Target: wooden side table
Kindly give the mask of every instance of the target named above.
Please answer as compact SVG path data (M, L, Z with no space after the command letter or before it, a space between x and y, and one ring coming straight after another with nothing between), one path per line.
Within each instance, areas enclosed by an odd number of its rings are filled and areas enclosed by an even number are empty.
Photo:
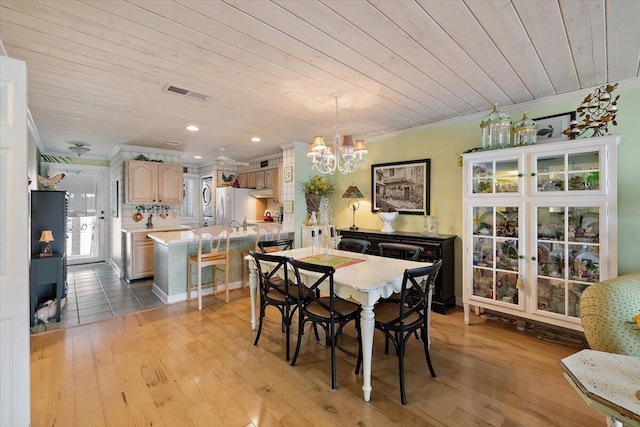
M45 293L45 288L55 286L55 295L57 302L56 321L60 322L61 310L61 301L64 296L65 290L64 263L64 254L59 253L55 253L51 256L45 257L35 256L31 258L30 271L30 325L34 327L35 321L35 314L37 305L38 305L40 296Z
M622 426L623 422L626 426L640 427L640 383L640 358L634 356L615 354L586 349L565 358L560 361L565 377L588 405L603 413L614 420L607 425Z

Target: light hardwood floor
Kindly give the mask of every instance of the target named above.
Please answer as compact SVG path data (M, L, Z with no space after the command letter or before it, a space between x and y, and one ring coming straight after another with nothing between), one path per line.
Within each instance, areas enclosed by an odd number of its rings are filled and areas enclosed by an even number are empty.
M262 426L472 426L604 426L604 417L587 406L563 377L557 361L581 349L537 339L534 333L517 331L515 326L472 316L472 325L464 326L461 311L451 311L446 316L435 314L432 319L432 358L438 378L430 377L420 342L411 338L406 358L407 407L400 404L396 356L384 354L384 341L378 332L375 336L371 403L362 401L361 378L353 374L357 351L355 332L351 326L341 338L338 354L338 390L331 391L329 350L306 333L297 366L292 368L284 359L284 338L279 326L279 313L270 307L259 346L253 347L254 332L250 328L249 293L247 289L231 292L231 303L225 304L223 294L205 298L203 312L196 310L196 302L178 304L31 337L31 364L32 426Z

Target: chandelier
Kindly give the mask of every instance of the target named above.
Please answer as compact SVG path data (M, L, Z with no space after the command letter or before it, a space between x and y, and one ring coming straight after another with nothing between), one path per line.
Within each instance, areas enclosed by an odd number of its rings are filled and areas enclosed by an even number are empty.
M364 157L367 152L366 145L364 140L357 140L354 142L351 135L347 135L341 136L338 130L338 99L344 95L340 91L331 95L335 99L336 113L336 124L334 142L332 145L327 145L322 136L315 136L309 147L307 155L310 159L313 169L322 174L334 174L337 170L343 174L355 172L364 161Z

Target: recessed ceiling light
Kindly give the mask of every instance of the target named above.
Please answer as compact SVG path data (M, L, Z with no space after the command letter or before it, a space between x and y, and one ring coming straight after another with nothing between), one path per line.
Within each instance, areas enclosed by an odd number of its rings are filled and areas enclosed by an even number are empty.
M260 142L261 140L261 138L257 137L252 137L251 140L253 142Z
M197 155L193 157L195 158L193 159L202 159L202 156Z
M194 132L199 130L200 129L196 126L194 125L190 125L186 127L187 130L192 131Z

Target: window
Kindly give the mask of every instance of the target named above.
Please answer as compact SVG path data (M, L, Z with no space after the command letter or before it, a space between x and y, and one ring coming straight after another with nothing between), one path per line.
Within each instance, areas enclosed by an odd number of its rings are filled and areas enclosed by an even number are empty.
M184 176L183 190L184 194L183 202L181 208L182 220L197 220L197 207L199 191L197 185L199 181L198 175L186 174Z

